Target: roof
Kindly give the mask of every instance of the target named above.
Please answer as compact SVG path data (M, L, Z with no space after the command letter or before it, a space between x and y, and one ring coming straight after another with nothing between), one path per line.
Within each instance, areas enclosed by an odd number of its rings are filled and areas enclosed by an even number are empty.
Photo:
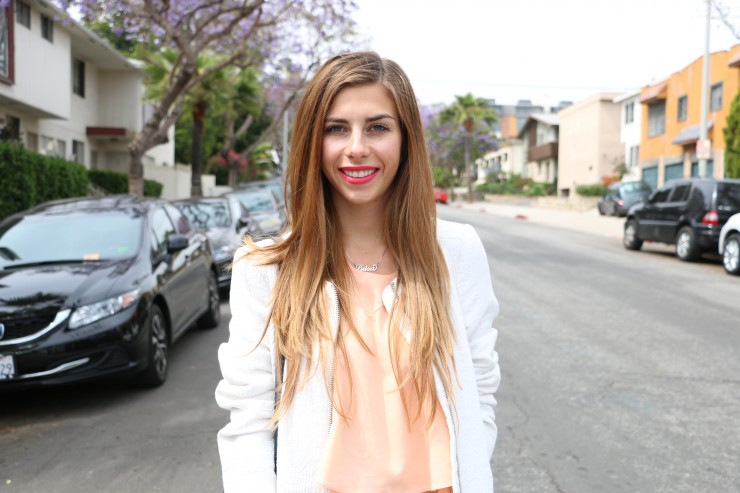
M738 52L734 57L730 58L729 63L728 61L728 66L733 67L740 67L740 51L738 51Z
M68 13L57 8L50 3L42 0L30 0L36 9L54 19L64 19L57 23L60 28L66 30L71 36L71 52L84 60L104 69L131 70L139 70L135 63L124 56L104 40L87 28L70 17Z
M615 97L613 100L614 103L621 103L632 98L638 97L640 94L640 90L636 90L634 91L628 92Z
M559 119L557 113L532 113L527 117L552 126L557 126L559 123Z
M668 84L668 80L667 79L654 85L646 88L641 93L640 103L647 104L655 102L659 100L666 99L667 88Z
M678 145L682 145L691 143L695 142L699 139L700 133L700 125L694 125L688 127L684 129L673 139L672 143ZM707 124L707 130L710 130L713 126L714 121L709 121Z

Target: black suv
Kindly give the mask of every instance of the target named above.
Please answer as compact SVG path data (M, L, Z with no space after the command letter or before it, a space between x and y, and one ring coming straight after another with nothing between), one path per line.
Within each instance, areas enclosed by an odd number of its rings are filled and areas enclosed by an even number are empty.
M643 241L653 241L676 245L676 253L679 259L686 261L697 260L704 251L717 252L720 232L722 227L732 215L740 211L740 180L694 179L671 180L661 188L652 193L646 202L637 204L630 209L625 222L623 244L628 249L637 250L641 248Z

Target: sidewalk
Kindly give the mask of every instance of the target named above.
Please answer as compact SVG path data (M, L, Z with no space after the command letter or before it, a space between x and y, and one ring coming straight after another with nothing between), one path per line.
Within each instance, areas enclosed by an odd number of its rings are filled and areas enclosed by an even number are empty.
M478 201L470 204L463 200L458 200L449 203L449 206L520 220L593 234L621 240L623 235L624 218L607 216L601 216L595 208L585 212L577 212L543 208L533 206L531 201L525 200L516 203L506 202L492 202Z

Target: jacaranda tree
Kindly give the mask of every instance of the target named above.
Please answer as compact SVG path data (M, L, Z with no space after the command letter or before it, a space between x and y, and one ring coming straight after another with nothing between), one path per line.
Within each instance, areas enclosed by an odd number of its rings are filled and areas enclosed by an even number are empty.
M107 22L115 17L116 23L110 22L136 40L145 61L148 55L156 56L159 50L170 49L176 53L160 97L154 102L154 111L129 146L129 192L140 196L143 191L143 175L142 156L152 147L167 142L167 131L177 120L184 108L186 95L208 77L226 67L233 66L254 68L278 81L284 74L301 73L329 54L340 50L346 36L354 31L350 15L354 8L352 0L229 0L213 1L191 0L55 0L62 10L79 12L86 23ZM219 54L219 62L200 69L197 58L205 54Z

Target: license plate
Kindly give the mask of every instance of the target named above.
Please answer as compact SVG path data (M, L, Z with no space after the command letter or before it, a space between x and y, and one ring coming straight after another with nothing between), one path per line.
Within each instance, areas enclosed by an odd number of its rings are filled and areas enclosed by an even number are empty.
M0 380L7 380L12 379L16 377L16 373L15 368L14 359L12 355L4 355L0 354Z

